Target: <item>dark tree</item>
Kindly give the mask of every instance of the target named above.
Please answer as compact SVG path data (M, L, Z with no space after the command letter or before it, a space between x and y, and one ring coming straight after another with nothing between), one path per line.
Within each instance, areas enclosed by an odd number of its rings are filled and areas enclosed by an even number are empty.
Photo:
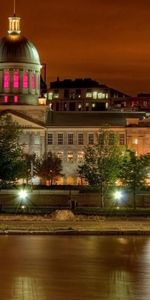
M31 181L31 178L35 176L37 173L36 167L37 163L36 160L37 162L36 155L34 154L27 154L27 153L23 155L22 170L22 177L24 180L25 178L27 185L30 179Z
M128 150L125 155L123 161L122 167L120 173L120 178L123 184L130 188L133 193L133 205L135 209L136 207L136 190L139 189L143 188L146 184L146 180L150 166L150 153L143 155L137 156L134 151Z
M100 130L97 139L97 143L92 146L85 147L85 154L83 164L79 166L79 175L86 179L90 185L99 187L100 189L101 201L101 205L104 206L105 196L110 189L114 186L117 179L118 179L120 168L122 161L122 156L124 152L124 148L120 146L118 140L118 136L111 131L105 130Z
M41 160L38 159L36 162L37 175L42 179L45 181L49 181L50 185L52 185L57 178L58 177L63 175L61 174L62 168L62 162L60 158L58 156L51 152L49 152L47 156L48 157L45 157Z
M19 139L21 132L19 128L17 123L13 122L12 117L8 115L6 116L0 117L0 180L1 184L13 182L19 178L20 178L22 170L23 152L21 147L19 144Z

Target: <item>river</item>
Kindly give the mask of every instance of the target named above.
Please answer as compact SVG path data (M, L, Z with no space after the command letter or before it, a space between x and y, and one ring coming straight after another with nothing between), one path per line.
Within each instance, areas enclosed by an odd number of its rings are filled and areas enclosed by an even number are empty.
M116 237L104 236L25 236L0 236L0 299L5 300L107 300L150 300L150 237L132 237L120 236Z

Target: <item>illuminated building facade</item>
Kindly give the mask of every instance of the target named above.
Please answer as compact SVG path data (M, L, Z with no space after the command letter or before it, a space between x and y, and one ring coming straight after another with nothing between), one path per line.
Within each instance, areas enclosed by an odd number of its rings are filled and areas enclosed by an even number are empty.
M89 78L72 80L68 79L61 81L57 77L57 81L50 83L50 88L47 93L47 103L51 106L54 111L105 111L110 110L115 99L123 102L127 98L129 98L129 96L121 92L107 86Z
M47 113L46 128L46 150L47 152L51 151L56 153L62 160L63 164L63 171L64 177L57 183L74 184L81 184L81 179L77 175L77 165L82 162L84 155L84 148L88 145L93 145L96 141L98 133L100 129L110 130L119 135L119 144L133 150L137 153L137 155L150 152L150 121L144 112L95 112L56 112L50 111Z
M82 162L85 145L93 145L96 141L96 136L100 128L111 130L118 133L120 144L134 150L139 154L150 152L150 126L149 115L145 112L132 111L130 103L133 100L129 96L99 83L89 79L69 81L60 81L59 79L55 82L51 83L51 87L48 93L47 106L45 99L39 98L40 92L40 72L41 66L38 52L31 42L21 36L20 23L20 18L14 16L9 19L9 26L8 35L0 40L0 115L9 114L22 128L23 133L19 142L24 145L24 152L30 154L34 153L38 156L41 157L51 151L56 153L62 160L64 176L59 179L57 183L63 184L81 184L81 181L77 174L77 165Z
M89 78L72 80L68 79L61 81L57 77L57 80L50 83L50 87L46 95L47 99L47 104L55 111L108 111L112 110L133 111L145 111L150 112L150 94L142 93L134 97L126 94L114 89L107 86Z

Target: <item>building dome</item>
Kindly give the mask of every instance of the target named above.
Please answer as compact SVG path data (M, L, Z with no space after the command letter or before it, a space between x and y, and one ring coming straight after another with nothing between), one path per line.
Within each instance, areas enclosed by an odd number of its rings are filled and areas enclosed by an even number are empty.
M34 45L27 39L21 35L20 24L20 18L15 16L15 12L12 17L9 17L9 26L8 35L0 40L0 101L2 104L11 105L38 105L38 98L40 94L40 74L41 66L39 56L37 51Z
M19 35L13 36L9 35L6 37L2 37L4 38L0 39L0 63L24 63L40 65L40 61L38 53L34 45L24 37L23 37Z

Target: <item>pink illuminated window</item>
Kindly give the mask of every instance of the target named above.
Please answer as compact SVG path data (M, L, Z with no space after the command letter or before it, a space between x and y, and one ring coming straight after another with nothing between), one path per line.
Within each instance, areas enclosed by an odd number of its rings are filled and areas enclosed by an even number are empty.
M14 103L17 103L18 101L18 96L14 96Z
M23 88L27 89L29 87L29 83L28 74L26 71L23 76Z
M4 98L4 103L8 103L8 96L5 95Z
M36 78L35 74L32 74L32 89L35 89L36 85Z
M13 80L13 87L15 88L19 88L19 72L18 71L14 71Z
M4 71L4 86L3 84L4 88L9 88L10 82L10 76L9 71Z

